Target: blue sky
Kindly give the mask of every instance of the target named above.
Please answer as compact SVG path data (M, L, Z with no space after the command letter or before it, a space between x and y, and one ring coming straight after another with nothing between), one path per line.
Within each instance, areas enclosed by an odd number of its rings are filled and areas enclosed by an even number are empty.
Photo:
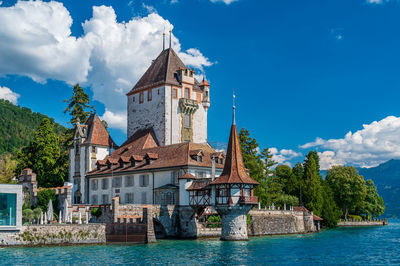
M72 85L79 81L93 98L97 111L110 123L112 136L120 144L125 138L126 94L161 50L161 32L173 27L173 46L180 54L185 63L198 69L197 73L205 72L211 84L212 105L209 111L208 128L209 141L226 142L231 122L232 89L237 94L237 125L248 129L261 146L273 148L275 159L283 163L301 162L309 149L317 149L320 153L322 167L326 168L333 164L350 164L369 167L392 158L400 158L400 79L400 2L379 0L284 1L272 0L265 1L245 0L231 1L189 0L120 1L120 0L99 1L20 2L3 0L0 9L0 51L0 97L11 99L16 103L55 118L57 122L67 125L68 117L62 112L66 105L61 101L70 96Z

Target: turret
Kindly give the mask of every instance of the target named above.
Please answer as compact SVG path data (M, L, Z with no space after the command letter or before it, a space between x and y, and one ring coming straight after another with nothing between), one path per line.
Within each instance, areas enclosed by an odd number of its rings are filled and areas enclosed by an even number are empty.
M248 240L246 220L246 216L253 206L258 204L258 199L253 194L254 187L258 185L258 182L251 178L248 174L244 166L238 134L235 119L235 105L233 105L233 118L226 157L223 171L221 175L210 183L212 190L212 195L214 195L213 204L217 212L221 215L222 225L221 240Z
M210 86L205 77L204 75L203 78L203 79L200 85L198 86L202 89L203 93L203 97L202 104L205 110L209 110L208 109L210 106L210 99L209 90Z

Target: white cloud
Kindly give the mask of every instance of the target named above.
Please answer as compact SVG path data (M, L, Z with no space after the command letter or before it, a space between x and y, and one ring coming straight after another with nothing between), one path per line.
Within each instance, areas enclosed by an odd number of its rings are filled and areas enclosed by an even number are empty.
M100 118L102 119L100 120L104 120L107 122L108 126L113 128L120 129L124 131L126 131L127 123L127 117L126 112L117 113L113 113L113 112L107 109L106 109L104 113Z
M400 117L389 116L379 121L375 121L370 124L363 125L363 128L353 133L350 131L342 139L332 139L326 140L318 138L313 142L307 143L299 147L306 148L317 147L325 151L320 152L321 164L321 169L326 169L333 165L340 164L344 165L349 164L362 167L372 167L377 165L390 159L396 159L400 158Z
M0 7L3 3L3 1L0 1Z
M84 34L78 37L71 36L72 19L68 10L60 2L20 1L13 6L9 7L0 7L0 51L0 75L15 74L29 77L38 82L45 82L49 79L64 81L71 85L78 83L92 88L94 99L102 102L110 113L117 114L126 112L126 94L133 86L151 63L161 51L162 45L162 34L165 29L172 29L173 25L167 20L154 12L144 17L135 17L126 22L118 22L113 8L104 6L93 7L93 16L82 24ZM181 52L181 45L178 38L172 35L172 46L186 64L201 69L212 64L198 49L193 48ZM111 127L121 128L120 123L107 120Z
M221 2L222 2L228 5L232 3L233 2L239 1L237 0L209 0L214 3Z
M381 4L385 1L383 0L367 0L365 1L369 4Z
M20 95L14 92L10 89L7 87L1 87L0 85L0 99L8 100L9 101L14 104L17 104L17 101L20 96Z
M294 151L290 149L284 149L278 150L277 148L273 147L269 149L272 155L273 155L272 159L280 164L285 164L291 166L291 164L289 161L294 158L302 156L302 154L298 152Z

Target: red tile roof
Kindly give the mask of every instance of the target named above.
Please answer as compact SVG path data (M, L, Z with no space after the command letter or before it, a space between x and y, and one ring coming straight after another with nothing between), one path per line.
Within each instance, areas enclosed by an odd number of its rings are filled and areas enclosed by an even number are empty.
M316 221L322 221L325 219L323 219L318 216L313 214L313 220Z
M258 185L259 183L253 179L248 175L244 166L241 150L237 129L235 124L232 124L231 130L229 139L228 148L225 161L224 169L221 175L214 180L210 185L221 184L249 184Z
M178 178L179 179L195 179L195 176L190 173L185 173L184 175Z
M211 167L212 165L212 155L216 151L207 144L182 143L164 146L158 146L156 141L153 136L152 130L148 130L146 133L134 134L138 137L136 139L130 138L130 141L125 142L121 147L116 150L110 155L102 160L113 164L109 170L106 166L99 170L96 169L88 173L88 176L102 175L106 175L112 172L114 173L123 172L171 167L185 166L192 165L190 166ZM134 158L136 162L135 167L130 164L122 166L117 163L121 156L125 157ZM203 160L201 162L193 159L189 154L194 150L201 150L204 154ZM151 164L147 164L143 159L146 155L152 160ZM216 168L223 168L217 165Z
M98 114L92 114L88 119L86 123L86 124L88 128L87 139L86 137L85 143L89 144L100 145L110 147L114 147L114 148L118 147L112 139L97 115Z
M210 86L206 79L203 79L200 85L198 86Z

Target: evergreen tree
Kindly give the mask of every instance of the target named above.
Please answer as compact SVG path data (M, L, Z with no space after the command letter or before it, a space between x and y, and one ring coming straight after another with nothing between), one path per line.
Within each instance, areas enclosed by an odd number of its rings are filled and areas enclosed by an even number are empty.
M365 198L367 193L367 189L363 178L353 166L334 166L327 171L326 180L332 190L334 194L335 200L338 206L342 208L343 216L346 220L349 211L354 211L357 209L361 209Z
M377 189L374 183L370 178L366 182L366 190L367 190L362 211L362 213L367 215L370 217L375 217L379 216L383 214L385 210L385 206L382 197L378 195Z
M268 149L264 149L260 154L259 151L259 146L256 139L251 138L249 131L243 128L239 131L239 137L244 164L249 171L251 177L256 180L260 184L254 189L254 193L258 198L260 203L264 206L267 202L267 194L268 196L267 187L267 179L272 173L271 167L277 163L272 160L272 155Z
M275 172L276 176L279 177L280 180L283 186L283 190L285 194L296 196L297 199L298 197L299 185L299 181L297 180L297 176L295 175L290 167L286 165L280 165L276 167Z
M69 123L75 128L78 121L82 123L86 122L91 112L94 112L95 110L93 106L89 105L90 102L89 95L85 93L83 89L78 85L80 84L76 84L73 88L73 92L71 98L67 100L64 100L68 105L66 109L65 108L64 113L69 113L71 117L70 121Z
M297 181L297 189L291 194L297 196L299 199L300 206L301 205L303 204L302 195L302 186L304 183L304 169L302 164L298 162L299 163L296 163L292 170L294 176Z
M320 176L318 173L316 164L313 156L309 154L306 158L304 165L304 182L302 185L303 199L307 208L313 211L316 215L320 216L321 214L323 201L322 197L321 188L321 183Z
M324 220L323 222L325 226L329 227L333 227L337 226L337 223L339 220L342 212L335 202L333 193L329 185L325 182L324 181L322 188L322 193L323 203L322 208L321 215Z
M53 126L48 118L43 120L36 132L35 132L33 140L30 144L22 149L18 154L16 173L17 174L21 173L22 169L27 168L31 168L37 175L38 185L44 187L49 187L62 185L65 177L66 179L65 169L59 167L59 160L64 160L66 159L61 157L61 152L59 142L59 138L53 129Z

